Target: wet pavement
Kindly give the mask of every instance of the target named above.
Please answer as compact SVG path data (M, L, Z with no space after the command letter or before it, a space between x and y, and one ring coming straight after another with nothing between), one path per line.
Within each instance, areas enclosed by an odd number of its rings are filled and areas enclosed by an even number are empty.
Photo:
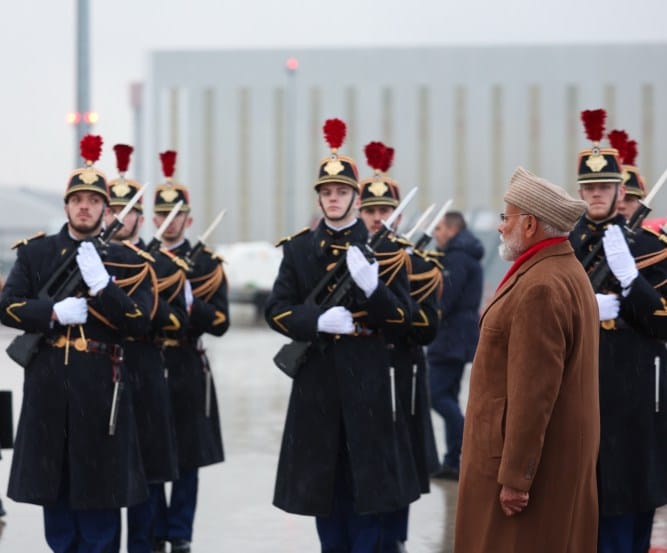
M271 359L285 339L263 326L251 326L252 312L239 305L232 314L233 326L225 337L207 341L220 404L226 462L201 470L198 509L195 521L193 551L199 553L218 551L296 553L317 552L319 548L313 518L286 514L271 505L276 464L291 381L274 366ZM430 494L424 496L411 507L408 549L411 553L448 553L452 551L453 527L456 497L456 482L434 481ZM0 462L0 491L8 514L0 528L0 552L31 552L48 551L44 540L41 509L36 506L15 503L5 497L11 455L11 451L3 450L3 458ZM0 389L13 389L15 422L18 416L21 398L22 370L2 353L13 335L10 330L0 329ZM653 543L667 548L667 509L656 520ZM443 451L442 422L434 418L439 450ZM462 390L462 396L467 395L467 377Z

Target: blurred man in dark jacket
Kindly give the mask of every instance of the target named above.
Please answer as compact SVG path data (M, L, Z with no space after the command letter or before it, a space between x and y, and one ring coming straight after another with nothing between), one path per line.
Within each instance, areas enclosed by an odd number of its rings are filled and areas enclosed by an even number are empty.
M441 300L442 320L436 337L429 347L427 356L430 369L430 379L432 407L444 420L447 451L440 470L432 476L439 478L458 480L464 418L460 408L458 398L463 371L466 363L472 361L479 336L478 323L483 284L483 273L480 261L484 253L483 245L466 227L465 219L460 212L449 212L435 228L434 236L438 249L444 253L443 262L443 292Z

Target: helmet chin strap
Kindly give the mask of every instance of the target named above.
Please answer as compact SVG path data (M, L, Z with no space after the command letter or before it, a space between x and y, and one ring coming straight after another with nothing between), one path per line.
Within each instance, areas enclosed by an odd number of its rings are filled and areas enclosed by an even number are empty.
M620 184L615 184L615 189L614 196L610 205L610 207L607 213L606 218L608 219L612 217L617 208L618 192L619 192Z
M337 222L343 220L347 217L351 210L355 199L358 192L353 190L353 194L346 210L340 217L334 218L329 217L326 212L322 204L321 199L318 198L318 202L320 207L325 215L325 217L332 222Z

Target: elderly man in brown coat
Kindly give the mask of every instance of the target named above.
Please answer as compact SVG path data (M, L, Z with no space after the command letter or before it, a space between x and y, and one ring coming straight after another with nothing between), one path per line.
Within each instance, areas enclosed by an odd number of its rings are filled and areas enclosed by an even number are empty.
M599 316L595 294L566 237L586 208L584 203L569 196L564 190L520 167L514 172L505 198L505 212L500 216L501 256L513 263L482 316L480 338L472 369L463 446L457 510L455 549L456 553L505 553L592 553L596 551L598 517L596 466L599 442L598 361Z

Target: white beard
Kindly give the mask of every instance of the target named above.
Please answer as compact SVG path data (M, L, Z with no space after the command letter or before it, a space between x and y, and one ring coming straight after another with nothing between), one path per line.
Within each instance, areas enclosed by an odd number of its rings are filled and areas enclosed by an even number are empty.
M503 260L513 262L526 250L520 246L520 242L510 235L506 242L501 235L500 238L501 242L498 247L499 254Z

